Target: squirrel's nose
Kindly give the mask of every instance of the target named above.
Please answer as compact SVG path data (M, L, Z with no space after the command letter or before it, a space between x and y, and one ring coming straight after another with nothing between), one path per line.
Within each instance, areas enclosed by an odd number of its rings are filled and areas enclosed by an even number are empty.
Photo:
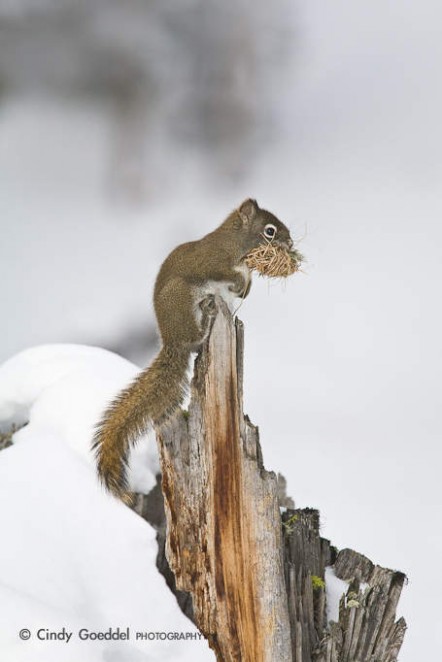
M290 251L293 247L293 241L290 237L287 242L286 242L289 249Z

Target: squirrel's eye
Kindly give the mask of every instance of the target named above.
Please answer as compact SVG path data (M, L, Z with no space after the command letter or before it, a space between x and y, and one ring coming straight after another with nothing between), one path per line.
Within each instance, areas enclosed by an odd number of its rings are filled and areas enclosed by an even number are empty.
M272 239L276 236L277 228L272 224L267 224L264 229L264 236L268 239Z

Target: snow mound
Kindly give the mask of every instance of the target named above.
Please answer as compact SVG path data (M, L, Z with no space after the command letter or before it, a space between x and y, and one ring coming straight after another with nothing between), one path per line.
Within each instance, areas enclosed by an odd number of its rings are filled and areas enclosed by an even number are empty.
M191 622L182 614L155 565L157 549L154 530L143 520L117 500L103 491L97 482L93 459L89 449L94 425L110 399L137 374L137 367L111 353L97 348L64 345L40 347L23 352L0 367L0 420L4 428L13 421L30 421L14 435L14 445L0 452L0 529L3 535L0 550L0 643L1 659L17 662L76 662L80 659L95 662L136 662L144 660L208 660L214 658L203 639L183 640L155 637L151 633L197 633ZM130 631L130 641L83 641L77 636L81 628L96 632L119 627ZM135 456L134 465L143 465L145 491L154 484L157 466L153 451L145 451L144 462ZM70 641L37 638L52 632L64 631L73 633ZM29 640L20 640L19 633L25 627L32 633ZM149 633L149 639L136 639L136 632Z

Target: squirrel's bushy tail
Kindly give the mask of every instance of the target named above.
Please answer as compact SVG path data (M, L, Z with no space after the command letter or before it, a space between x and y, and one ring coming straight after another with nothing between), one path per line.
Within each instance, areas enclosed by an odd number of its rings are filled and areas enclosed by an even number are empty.
M128 501L126 473L129 449L146 430L150 424L160 424L181 405L186 391L186 375L191 351L184 347L163 346L151 365L146 369L125 389L120 393L107 409L97 427L92 447L96 454L98 475L108 489L117 496Z

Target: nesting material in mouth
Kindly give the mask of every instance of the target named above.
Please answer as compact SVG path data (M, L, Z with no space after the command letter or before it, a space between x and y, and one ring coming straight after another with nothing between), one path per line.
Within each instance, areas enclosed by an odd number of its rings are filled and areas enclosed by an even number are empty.
M303 256L296 250L289 250L271 242L266 242L251 251L245 258L245 264L251 269L256 271L261 275L273 278L276 277L287 277L299 270L300 265L303 260Z

